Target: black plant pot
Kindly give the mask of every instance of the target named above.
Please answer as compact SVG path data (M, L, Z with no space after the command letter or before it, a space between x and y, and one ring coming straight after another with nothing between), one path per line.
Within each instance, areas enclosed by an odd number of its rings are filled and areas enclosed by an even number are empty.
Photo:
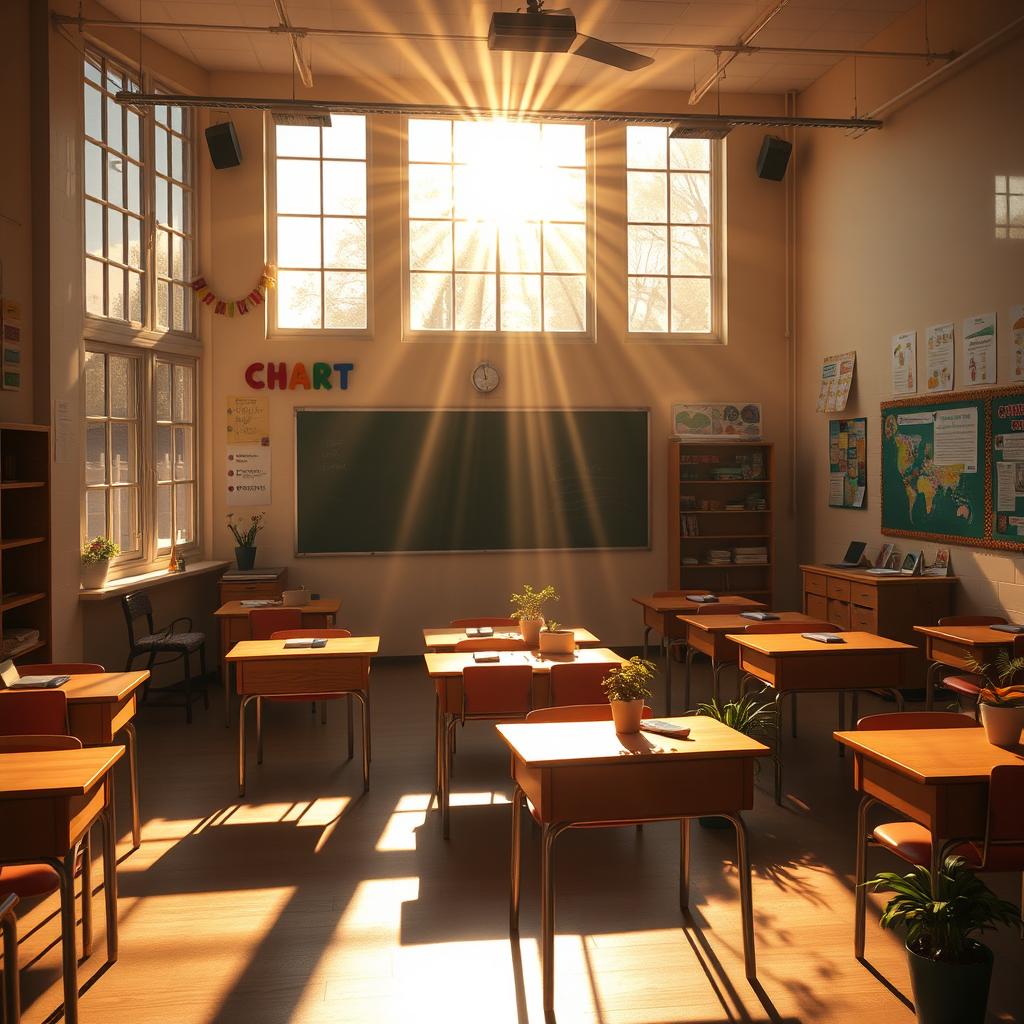
M961 964L932 960L907 947L913 994L918 1024L984 1024L994 957L989 948L979 943L971 943L976 958L974 962Z
M256 546L236 546L235 551L236 564L238 569L243 571L253 569L256 555Z

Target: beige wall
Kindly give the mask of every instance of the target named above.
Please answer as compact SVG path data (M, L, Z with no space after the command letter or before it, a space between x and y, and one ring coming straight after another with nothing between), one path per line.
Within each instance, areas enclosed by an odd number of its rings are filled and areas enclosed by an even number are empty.
M270 392L273 503L260 541L259 564L289 566L291 581L345 600L340 622L357 632L381 632L385 654L408 654L421 650L420 628L460 615L505 612L509 593L525 582L555 584L563 596L554 612L560 620L585 623L609 644L639 641L639 613L629 596L664 587L666 579L665 447L673 400L763 401L769 437L777 443L782 497L789 495L787 347L784 318L784 191L781 185L757 179L754 165L762 131L737 130L728 138L727 169L728 344L720 347L625 343L624 127L603 126L596 135L598 289L596 338L593 344L470 342L403 343L401 325L399 146L396 117L378 117L373 122L371 144L371 212L374 339L304 336L266 340L262 322L253 314L241 319L210 318L207 360L211 375L213 553L231 558L224 492L225 396L246 392L243 373L250 361L348 361L356 364L348 392ZM296 559L293 554L293 409L317 404L362 407L541 406L650 407L653 549L643 553L533 553L360 556ZM260 275L264 249L263 119L259 114L242 112L234 117L245 158L240 168L212 172L210 233L213 259L202 270L216 292L243 295ZM215 94L266 95L288 90L290 83L215 74L210 85ZM503 370L502 388L489 400L475 396L469 382L471 368L484 355ZM674 109L681 97L647 95L601 99L622 109ZM793 540L788 508L778 514L780 561L793 560ZM769 97L729 97L745 110L781 111L781 100ZM319 93L354 98L357 85L323 81Z
M855 139L841 133L801 133L798 161L797 282L799 557L808 561L838 560L850 538L868 541L872 554L880 542L880 402L892 397L887 346L894 334L915 328L918 334L918 375L923 371L925 331L929 325L954 321L959 361L962 318L996 310L999 319L999 383L1011 382L1009 308L1024 301L1024 241L994 238L993 185L995 174L1024 174L1024 149L1020 129L1024 112L1019 70L1024 60L1024 39L1006 43L887 118L884 129ZM868 417L868 510L827 509L827 416L814 411L822 357L852 349L857 351L856 383L845 415ZM954 572L962 578L957 610L1004 613L1018 619L1024 611L1024 558L957 546L951 553ZM932 4L932 46L965 51L997 27L1016 4ZM891 96L929 69L883 66L861 61L858 75L863 111ZM850 100L849 66L836 68L800 98L800 113L837 109ZM916 11L880 43L920 46L920 16ZM902 550L923 548L930 560L936 545L905 539ZM958 364L955 387L963 386Z

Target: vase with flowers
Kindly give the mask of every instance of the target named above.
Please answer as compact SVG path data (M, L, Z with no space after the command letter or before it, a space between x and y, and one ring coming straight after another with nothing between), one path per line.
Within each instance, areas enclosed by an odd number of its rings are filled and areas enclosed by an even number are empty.
M81 553L81 585L83 589L101 589L105 583L109 569L110 560L121 553L119 545L109 538L102 536L97 536L83 546Z
M249 516L247 524L240 516L236 518L233 512L227 515L227 524L236 542L235 553L236 565L239 570L249 570L254 567L256 552L255 538L263 527L265 513L255 513Z
M970 666L983 680L978 696L979 716L990 744L1002 747L1013 747L1019 745L1024 727L1024 686L1017 681L1024 669L1024 656L1012 657L1006 649L1000 649L989 666L975 662Z

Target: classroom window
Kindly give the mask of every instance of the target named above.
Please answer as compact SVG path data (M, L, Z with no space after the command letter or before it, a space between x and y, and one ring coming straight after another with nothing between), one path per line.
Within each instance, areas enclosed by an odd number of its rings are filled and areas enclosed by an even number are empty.
M533 333L582 334L588 331L586 130L584 125L410 118L408 122L408 170L407 239L408 295L407 328L413 332Z
M158 553L167 552L173 545L186 546L196 540L196 460L194 367L190 361L156 358L154 373L154 455L156 483L156 533Z
M630 333L675 336L697 340L719 340L719 254L715 170L718 144L702 139L670 139L667 127L626 126L627 172L627 328Z
M157 106L155 110L154 142L155 300L155 320L157 329L191 333L193 320L192 299L193 293L189 283L193 278L193 196L192 111L186 108Z
M276 196L274 224L277 273L276 326L281 329L366 330L368 323L367 226L367 120L361 115L332 115L330 127L274 126Z
M995 180L995 238L1024 238L1024 176L1014 176L996 175Z

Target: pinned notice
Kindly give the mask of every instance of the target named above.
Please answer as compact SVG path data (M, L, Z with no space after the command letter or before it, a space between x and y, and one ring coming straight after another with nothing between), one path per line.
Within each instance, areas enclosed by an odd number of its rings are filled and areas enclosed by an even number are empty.
M227 486L227 505L232 506L248 506L269 505L271 501L271 462L269 446L249 445L228 445L226 456Z

